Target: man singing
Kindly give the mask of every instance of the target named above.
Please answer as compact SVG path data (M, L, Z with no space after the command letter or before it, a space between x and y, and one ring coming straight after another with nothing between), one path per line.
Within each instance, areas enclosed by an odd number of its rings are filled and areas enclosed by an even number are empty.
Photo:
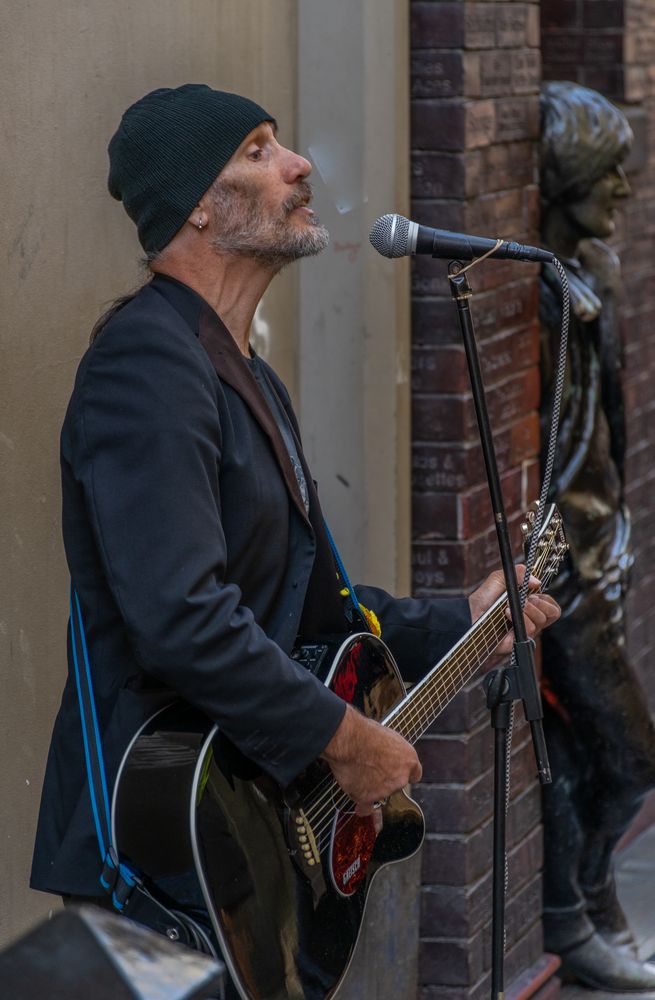
M248 346L255 309L273 277L288 262L323 251L329 238L310 207L309 162L277 143L274 118L248 99L197 84L151 92L127 110L109 146L109 189L135 222L153 279L119 303L96 326L92 343L81 363L62 432L63 530L67 560L83 613L109 786L129 740L165 692L173 692L208 716L256 766L284 787L320 755L361 812L422 776L417 754L401 736L354 711L289 656L298 634L352 632L312 477L304 457L289 397L278 377ZM55 726L45 781L32 875L32 887L72 897L100 897L98 861L72 669ZM385 640L411 680L437 662L505 588L497 572L466 600L395 599L377 588L357 587L358 598L379 616ZM526 603L526 626L531 636L558 617L555 601L534 593Z

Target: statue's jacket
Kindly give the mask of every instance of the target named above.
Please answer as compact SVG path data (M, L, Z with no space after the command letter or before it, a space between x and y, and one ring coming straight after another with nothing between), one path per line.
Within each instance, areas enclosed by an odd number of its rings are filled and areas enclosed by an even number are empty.
M111 318L82 359L61 434L63 533L68 567L82 606L110 790L127 743L144 720L177 695L207 714L252 761L284 787L325 747L342 718L345 704L289 656L298 633L347 632L344 610L315 486L298 442L298 450L310 494L307 514L283 437L247 364L219 317L197 293L176 281L158 274ZM69 635L69 674L53 733L44 784L31 879L33 888L62 893L99 895L99 857L87 782ZM471 623L467 600L396 599L378 588L360 587L357 594L381 619L384 637L407 679L417 679L459 639ZM298 429L287 392L272 370L265 369L297 435Z
M565 613L579 600L582 589L589 588L605 593L608 600L615 601L632 562L629 514L624 502L623 471L625 456L625 432L621 374L622 359L615 305L620 285L618 257L600 240L582 241L579 260L564 261L571 289L571 311L567 360L551 496L560 507L571 555L553 590ZM542 357L542 455L546 453L560 335L561 293L555 274L545 267L541 290Z

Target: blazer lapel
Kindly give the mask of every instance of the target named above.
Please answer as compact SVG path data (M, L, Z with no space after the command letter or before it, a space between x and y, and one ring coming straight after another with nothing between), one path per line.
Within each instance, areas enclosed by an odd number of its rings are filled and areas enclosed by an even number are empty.
M287 489L299 513L306 522L310 523L300 492L289 454L277 424L256 381L230 333L211 307L207 306L200 311L198 333L200 342L207 353L218 375L235 390L248 406L254 418L267 435L281 471Z

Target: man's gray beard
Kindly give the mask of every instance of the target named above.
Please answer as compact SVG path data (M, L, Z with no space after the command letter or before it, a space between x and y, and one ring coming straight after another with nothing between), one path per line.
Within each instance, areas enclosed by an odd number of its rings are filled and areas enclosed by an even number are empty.
M306 224L301 230L288 221L297 199L291 198L283 207L284 217L273 220L264 216L256 202L256 192L249 198L246 187L237 187L219 180L212 193L214 202L214 232L209 245L219 254L229 254L256 259L265 263L276 271L297 259L318 254L326 248L329 242L329 232L314 218L308 219Z

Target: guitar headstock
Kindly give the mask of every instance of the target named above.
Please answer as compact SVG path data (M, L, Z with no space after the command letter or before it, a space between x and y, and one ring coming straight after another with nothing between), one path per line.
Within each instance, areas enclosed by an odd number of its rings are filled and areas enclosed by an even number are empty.
M542 589L546 589L547 584L556 574L562 561L568 550L568 544L565 537L561 515L555 504L550 504L546 509L541 527L537 539L537 545L533 567L533 573L542 581ZM526 557L531 543L536 521L539 503L535 501L526 512L525 519L521 526Z

